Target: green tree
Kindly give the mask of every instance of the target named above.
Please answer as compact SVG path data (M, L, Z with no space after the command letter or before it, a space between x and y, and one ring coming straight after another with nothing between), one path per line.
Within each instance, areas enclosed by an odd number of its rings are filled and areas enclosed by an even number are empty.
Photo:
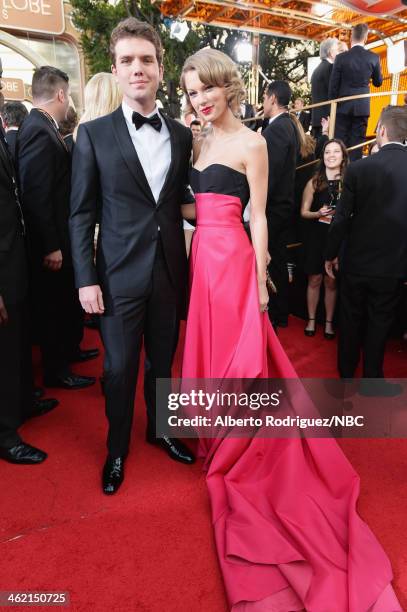
M179 85L181 69L186 58L200 48L208 46L223 51L235 59L235 46L247 38L247 34L239 30L224 29L200 24L193 24L185 40L181 42L170 37L170 21L162 18L158 8L146 0L119 0L114 4L106 0L71 0L73 11L73 22L81 33L81 44L87 63L90 76L98 72L110 70L109 41L111 31L120 20L131 15L148 22L160 33L165 51L164 58L164 81L158 95L165 109L171 116L178 117L181 111L181 93ZM287 80L294 84L296 90L306 95L304 84L307 57L315 51L314 43L301 42L269 36L260 36L260 63L262 70L267 77ZM243 77L247 83L251 64L247 63L240 66ZM266 83L261 76L260 83L260 92Z

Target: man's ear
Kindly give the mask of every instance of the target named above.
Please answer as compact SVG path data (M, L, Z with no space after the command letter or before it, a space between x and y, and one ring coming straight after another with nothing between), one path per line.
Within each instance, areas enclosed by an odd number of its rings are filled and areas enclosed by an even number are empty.
M163 80L164 68L163 64L160 64L159 69L159 78L161 82Z

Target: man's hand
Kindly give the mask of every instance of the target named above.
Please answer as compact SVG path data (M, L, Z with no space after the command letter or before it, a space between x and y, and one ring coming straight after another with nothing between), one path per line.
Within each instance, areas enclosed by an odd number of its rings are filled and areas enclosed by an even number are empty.
M8 314L5 305L4 301L1 295L0 296L0 325L3 325L8 323Z
M44 257L43 264L48 270L53 271L57 271L61 269L63 259L61 250L57 250L48 254Z
M338 272L339 268L338 256L333 260L329 261L325 261L325 270L327 274L330 278L335 279L336 277L334 272Z
M87 313L102 314L104 313L104 306L102 293L101 289L99 285L94 285L92 286L83 287L79 289L79 299L81 303L82 307Z

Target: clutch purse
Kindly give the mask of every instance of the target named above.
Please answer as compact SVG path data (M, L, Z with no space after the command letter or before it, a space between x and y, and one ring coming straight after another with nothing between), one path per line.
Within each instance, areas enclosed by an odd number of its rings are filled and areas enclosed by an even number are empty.
M270 275L268 269L266 272L266 284L269 294L277 294L277 290L276 286L273 281Z

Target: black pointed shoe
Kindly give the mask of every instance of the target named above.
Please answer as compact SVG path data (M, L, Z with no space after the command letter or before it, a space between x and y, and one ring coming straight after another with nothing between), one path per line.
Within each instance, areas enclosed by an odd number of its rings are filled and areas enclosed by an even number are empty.
M31 409L26 416L26 420L27 419L44 415L51 411L59 405L59 401L54 398L45 398L39 399L34 401Z
M107 495L111 495L115 494L121 485L124 479L124 456L114 458L108 455L103 470L102 478L102 482L103 492Z
M70 362L73 363L79 363L88 361L96 358L99 356L100 352L98 348L91 348L93 349L88 349L84 350L80 349L73 355L71 357Z
M42 463L47 457L46 453L32 446L21 441L20 443L11 448L6 448L0 447L0 457L10 463L17 464L33 465L35 464Z
M165 436L161 438L156 438L147 432L146 439L147 443L161 447L173 460L178 461L182 463L191 465L191 464L195 463L195 457L186 445L178 439Z
M95 377L78 375L71 372L60 376L50 377L44 377L44 385L47 387L56 387L71 390L82 389L95 384L96 380Z

